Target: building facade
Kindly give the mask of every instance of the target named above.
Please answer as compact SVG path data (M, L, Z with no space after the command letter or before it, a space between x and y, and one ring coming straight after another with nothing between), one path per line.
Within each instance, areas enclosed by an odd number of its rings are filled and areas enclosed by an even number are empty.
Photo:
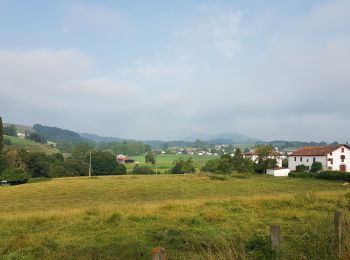
M309 170L314 162L321 162L323 170L335 171L346 172L350 172L350 146L343 144L333 146L305 147L301 148L294 152L289 155L288 160L288 167L291 171L295 171L298 165L305 165Z

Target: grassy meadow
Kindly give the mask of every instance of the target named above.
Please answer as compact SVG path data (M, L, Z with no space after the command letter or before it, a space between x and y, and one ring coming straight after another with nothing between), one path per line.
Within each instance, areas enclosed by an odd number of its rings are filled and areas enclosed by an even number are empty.
M59 151L49 145L45 144L43 144L26 139L18 137L6 136L3 137L11 140L11 145L5 145L5 150L12 149L24 149L29 152L41 152L50 155L58 152Z
M349 259L350 255L349 225L350 219L350 187L340 182L325 181L312 179L278 178L263 176L253 176L249 178L238 178L232 177L225 181L212 179L205 175L195 175L109 176L89 178L61 178L48 181L8 187L0 187L0 254L3 259L149 259L152 248L159 246L166 248L170 259L265 259L275 258L282 259L336 259L333 231L333 214L335 210L342 210L344 215L344 235L342 259ZM273 223L280 224L282 231L282 247L278 253L272 254L268 243L269 225Z
M155 170L157 166L157 171L161 172L159 173L164 173L169 170L173 166L173 162L176 160L181 158L186 160L190 158L192 158L193 161L197 171L199 171L202 166L204 165L207 160L215 158L219 158L219 156L207 155L185 155L169 154L166 154L162 155L157 155L156 158L156 167L154 164L154 166L145 163L145 157L144 155L140 156L131 156L130 159L134 159L135 161L140 163L140 165L146 165L151 166ZM126 165L129 173L130 172L131 172L134 166L133 164L129 164L131 165Z

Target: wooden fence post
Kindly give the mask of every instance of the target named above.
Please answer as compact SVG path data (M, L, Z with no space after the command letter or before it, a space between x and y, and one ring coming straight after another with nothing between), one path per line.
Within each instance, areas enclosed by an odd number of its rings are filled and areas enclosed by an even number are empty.
M279 225L270 225L270 236L272 243L272 248L273 250L277 250L280 246L281 238L281 229Z
M334 214L334 220L335 230L336 238L336 242L338 245L338 255L342 254L341 253L342 237L342 212L338 211L337 210Z
M157 247L153 249L151 253L152 256L152 260L167 260L167 256L166 251L164 248L161 247Z

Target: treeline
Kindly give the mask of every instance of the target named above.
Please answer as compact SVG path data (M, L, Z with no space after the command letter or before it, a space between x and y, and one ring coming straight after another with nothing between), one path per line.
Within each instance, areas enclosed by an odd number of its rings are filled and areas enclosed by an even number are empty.
M328 143L323 141L321 142L311 142L293 141L288 141L279 140L275 141L269 142L267 144L280 149L293 148L298 148L306 146L322 146L331 145L335 145L339 144L338 142Z
M87 176L89 172L89 168L90 152L83 155L81 154L64 159L63 155L59 153L52 155L47 155L43 153L29 153L24 150L9 150L3 153L0 153L0 180L15 181L20 183L25 182L30 178L49 178L62 177L83 176ZM117 163L114 155L108 152L100 151L91 151L92 165L92 175L111 175L126 174L126 166Z
M245 158L241 150L237 148L233 156L226 154L216 159L208 160L201 170L204 172L207 172L221 174L228 174L233 172L244 173L256 173L260 174L265 173L267 169L276 167L277 163L276 159L269 158L272 151L272 147L268 145L257 145L255 149L258 155L256 161L253 161L249 158Z

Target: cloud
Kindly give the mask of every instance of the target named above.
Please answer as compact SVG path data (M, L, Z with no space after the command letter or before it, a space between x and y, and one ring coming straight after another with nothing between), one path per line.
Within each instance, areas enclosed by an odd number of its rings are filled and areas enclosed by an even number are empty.
M120 11L107 6L99 5L86 4L76 2L74 3L70 3L65 6L64 23L62 27L63 32L68 33L78 31L93 31L97 32L106 31L116 31L122 29L126 25L127 21L126 14Z
M242 20L244 16L242 11L225 10L210 12L211 8L206 7L206 12L197 20L186 29L178 30L174 31L171 35L177 40L176 44L187 48L195 49L199 55L209 52L220 54L223 58L232 59L236 52L240 50L241 40L247 33L247 29L242 28Z

